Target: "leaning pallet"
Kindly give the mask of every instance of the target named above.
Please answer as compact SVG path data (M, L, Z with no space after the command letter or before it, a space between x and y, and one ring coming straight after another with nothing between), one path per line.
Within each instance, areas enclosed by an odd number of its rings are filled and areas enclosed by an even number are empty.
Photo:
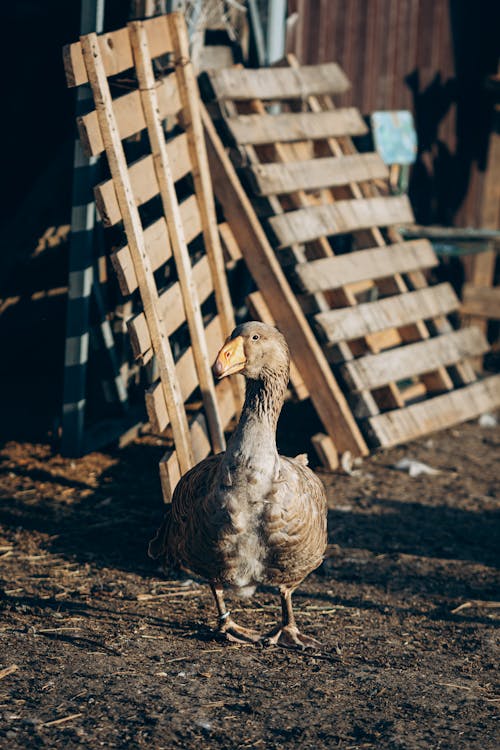
M353 414L369 446L390 446L457 423L500 405L500 376L478 381L469 360L487 351L487 341L477 328L455 331L447 315L459 309L459 302L450 284L428 285L424 271L439 263L429 241L404 242L391 225L414 221L407 197L389 195L386 185L387 169L376 153L358 153L351 138L367 134L366 124L356 108L336 109L331 97L346 90L349 83L336 63L300 67L291 56L287 67L251 70L236 67L209 73L211 113L236 154L246 196L209 120L204 118L215 193L224 208L228 222L252 232L253 244L239 243L250 269L260 276L259 291L278 323L283 309L299 306L287 322L289 337L308 335L309 350L296 360L325 429L340 452L364 453L364 446L355 432L347 435ZM333 380L311 383L310 368L322 367L327 359ZM336 399L342 423L332 421L323 404ZM254 262L257 245L267 265L267 279ZM347 397L351 415L347 413L339 394ZM310 344L313 331L321 352Z
M127 28L101 35L89 34L65 49L64 58L69 86L90 85L95 107L78 121L81 140L90 156L106 155L110 177L95 187L96 203L104 224L120 238L111 255L123 295L139 295L142 309L127 322L135 357L144 364L154 358L159 379L146 392L147 413L154 430L161 433L169 428L173 447L159 464L165 501L169 500L178 477L211 451L218 452L225 448L224 432L238 411L241 401L240 383L232 378L215 386L210 367L218 350L235 325L227 283L202 132L196 81L189 60L187 35L183 15L174 14L128 24ZM140 158L134 158L138 146L142 146Z

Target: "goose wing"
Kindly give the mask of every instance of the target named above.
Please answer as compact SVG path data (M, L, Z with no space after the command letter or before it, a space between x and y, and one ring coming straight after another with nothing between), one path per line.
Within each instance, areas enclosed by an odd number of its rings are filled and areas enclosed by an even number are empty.
M327 508L325 491L322 482L305 464L302 456L297 459L280 457L280 471L278 479L274 482L265 513L264 527L268 549L266 572L268 582L275 584L297 585L313 570L320 565L323 559L327 542Z

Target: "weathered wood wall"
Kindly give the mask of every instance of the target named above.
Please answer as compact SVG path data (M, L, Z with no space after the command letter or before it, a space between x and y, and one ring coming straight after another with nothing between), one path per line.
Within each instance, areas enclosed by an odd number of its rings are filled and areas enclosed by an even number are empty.
M481 226L484 178L487 161L489 136L492 126L493 103L483 85L485 76L496 71L500 49L500 3L490 0L473 3L467 0L289 0L289 13L299 12L292 49L302 63L336 61L342 66L352 84L352 89L338 98L342 106L355 105L366 115L377 109L411 109L415 115L421 152L412 178L411 197L419 221Z

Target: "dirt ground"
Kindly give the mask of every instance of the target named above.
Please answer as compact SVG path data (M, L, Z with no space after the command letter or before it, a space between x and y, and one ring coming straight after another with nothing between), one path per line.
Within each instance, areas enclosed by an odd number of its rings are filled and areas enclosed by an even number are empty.
M330 548L325 565L307 579L294 598L299 625L325 645L313 652L223 644L214 639L215 612L207 586L172 574L163 575L146 555L147 542L161 518L162 507L156 464L163 450L151 437L111 454L94 453L78 461L63 459L41 444L6 443L0 451L0 572L3 591L0 601L0 746L11 749L49 747L166 748L310 748L408 748L498 748L494 721L500 701L497 681L496 627L500 610L496 565L499 554L497 455L500 431L473 423L368 458L355 476L320 473L328 489ZM278 601L274 591L263 590L247 603L232 602L240 620L266 631L277 621ZM441 470L439 475L412 478L392 467L403 456L412 456Z

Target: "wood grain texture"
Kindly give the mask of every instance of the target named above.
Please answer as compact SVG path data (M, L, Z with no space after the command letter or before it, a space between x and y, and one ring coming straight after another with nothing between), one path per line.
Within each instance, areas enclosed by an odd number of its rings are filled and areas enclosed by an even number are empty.
M450 284L444 283L439 285L397 295L372 302L360 304L355 307L336 309L317 314L314 318L316 324L323 335L330 343L364 337L369 334L397 327L405 326L420 320L429 319L437 315L449 313L459 308L459 302L453 289Z
M382 161L379 155L375 153L369 153L338 157L327 157L281 164L277 163L263 164L252 166L249 171L255 191L258 195L269 195L289 193L299 190L315 190L348 184L352 182L388 177L388 168Z
M118 30L100 35L97 39L99 57L102 62L105 77L115 76L133 66L133 58L128 31L125 27ZM78 86L89 82L89 77L85 63L80 41L66 46L63 50L63 59L68 87ZM172 45L165 15L149 19L144 22L152 56L157 57L172 51Z
M500 406L500 375L496 375L467 386L407 407L370 418L368 421L375 440L380 446L389 447L415 439L422 435L448 428L458 423L476 418L485 412L497 410Z
M342 365L342 370L346 379L354 390L373 389L382 386L388 382L401 380L416 375L436 370L440 367L451 365L465 359L485 353L489 347L484 335L477 329L470 328L453 332L377 354L365 356Z
M152 271L157 271L162 265L168 261L172 254L166 219L162 217L144 230L145 248L151 263ZM137 281L128 244L111 254L111 259L118 276L121 291L125 295L131 294L137 287ZM180 211L185 233L185 240L188 244L201 233L201 221L196 196L192 195L180 204Z
M136 90L113 100L113 107L121 140L130 137L145 129L146 125L140 99L140 93ZM95 111L90 112L76 119L82 144L88 156L98 156L104 151L104 147ZM157 92L159 111L162 119L176 115L181 107L180 99L175 76L171 75L158 81L157 86Z
M319 66L303 66L298 70L293 70L289 68L272 68L248 69L232 67L211 72L210 79L216 97L220 100L230 99L234 101L257 98L265 100L279 100L295 98L303 98L310 95L333 94L345 92L350 86L349 81L337 63L327 63Z
M381 247L370 248L339 256L314 260L295 266L294 271L304 290L312 293L322 291L337 289L345 285L354 284L361 281L386 277L390 269L391 274L408 272L413 270L434 267L438 265L438 259L430 243L426 240L397 243Z
M186 317L180 285L176 282L166 290L159 294L158 305L164 321L165 335L170 336L181 325L186 321ZM131 342L134 356L141 359L144 364L152 357L153 353L150 334L144 313L139 313L126 322L131 338ZM207 258L205 256L193 266L193 281L197 286L199 300L202 304L213 291L213 287Z
M500 320L500 287L487 287L475 286L472 284L465 284L462 291L463 297L463 302L461 312L464 315L476 316L494 320Z
M354 135L363 135L367 133L367 127L358 110L354 108L350 108L329 112L312 113L308 112L288 113L272 115L268 114L253 114L230 117L225 120L231 134L238 145L254 145L279 142L283 143L307 140L317 140L335 136Z
M168 410L159 381L155 381L146 391L146 404L148 415L154 431L163 432L169 424ZM176 371L183 399L187 400L198 386L198 382L192 349L190 346L181 356L176 363ZM209 324L206 329L206 335L207 347L211 361L215 361L217 354L224 342L220 320L217 316Z
M412 221L413 215L407 196L395 196L393 197L380 197L342 201L333 204L308 207L270 218L269 223L277 238L280 247L286 247L296 243L312 241L317 237L348 233L376 226L388 226L398 222Z
M147 155L131 163L128 169L133 195L137 206L141 206L159 194L159 187L155 169L153 155ZM105 226L113 226L121 220L121 215L112 178L99 184L95 187L94 192L97 207L102 220ZM172 178L175 182L188 174L192 167L188 149L187 137L184 133L166 143L166 153L169 160Z

